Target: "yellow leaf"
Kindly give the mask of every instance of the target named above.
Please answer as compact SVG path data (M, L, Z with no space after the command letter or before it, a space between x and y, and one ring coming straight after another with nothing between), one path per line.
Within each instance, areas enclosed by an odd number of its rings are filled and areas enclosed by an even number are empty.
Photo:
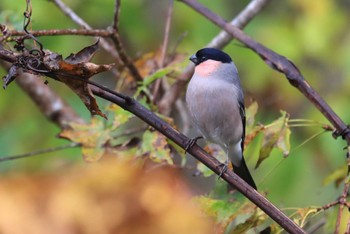
M157 131L146 131L143 135L142 144L141 148L142 154L148 154L150 159L156 162L165 162L171 165L173 164L173 161L170 154L170 150L167 142L166 137Z
M101 158L105 149L103 147L110 139L109 131L105 130L104 124L101 120L96 118L92 118L90 124L85 124L71 123L70 128L62 131L59 136L80 144L82 148L82 152L85 160L88 161L95 161Z
M134 116L131 112L125 110L119 106L114 104L108 106L107 110L113 112L114 112L113 126L114 128L118 128L121 125L125 123L131 118Z

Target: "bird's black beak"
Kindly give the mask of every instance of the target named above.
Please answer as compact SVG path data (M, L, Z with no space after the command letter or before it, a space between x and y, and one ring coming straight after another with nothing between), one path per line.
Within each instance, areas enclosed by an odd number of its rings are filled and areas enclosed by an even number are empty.
M199 61L195 54L194 54L188 59L191 61L196 65L197 65Z

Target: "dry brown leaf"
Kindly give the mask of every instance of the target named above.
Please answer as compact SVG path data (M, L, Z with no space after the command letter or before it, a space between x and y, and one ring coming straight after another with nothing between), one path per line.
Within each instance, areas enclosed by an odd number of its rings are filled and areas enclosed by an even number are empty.
M50 51L45 51L44 62L45 65L48 69L56 78L64 83L74 91L80 98L84 103L92 115L99 115L106 118L106 115L102 113L90 88L88 83L84 81L97 74L106 71L110 70L113 66L113 64L105 65L99 65L89 62L98 49L98 40L96 43L90 46L84 48L76 54L72 54L65 59L63 59L61 55L54 53ZM76 78L85 79L83 80L79 80Z

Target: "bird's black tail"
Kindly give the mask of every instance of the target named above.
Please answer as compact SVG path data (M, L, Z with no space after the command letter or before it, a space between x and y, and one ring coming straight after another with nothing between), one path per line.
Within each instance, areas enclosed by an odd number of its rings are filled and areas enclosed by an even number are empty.
M244 157L242 157L242 160L240 166L238 166L238 167L232 164L233 165L233 169L234 173L235 173L252 187L256 190L257 190L256 184L255 183L253 179L245 162Z

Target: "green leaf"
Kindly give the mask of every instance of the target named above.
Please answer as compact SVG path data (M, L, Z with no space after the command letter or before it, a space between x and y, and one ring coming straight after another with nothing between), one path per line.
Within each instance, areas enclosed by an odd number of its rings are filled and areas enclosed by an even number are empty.
M148 86L154 82L156 80L163 77L173 71L172 70L172 69L167 67L158 70L151 75L145 78L144 79L143 81L139 82L139 86L134 96L137 97L141 92L145 92L147 95L151 95L150 94L148 90Z
M222 200L223 199L215 199L204 196L198 196L195 200L201 207L205 214L214 218L214 220L224 232L232 222L236 225L231 228L240 228L250 226L246 229L250 229L253 225L251 223L245 224L249 218L253 216L256 217L262 215L266 216L264 219L267 217L263 212L261 214L257 214L256 206L249 201L240 194L235 194L240 196L234 198ZM229 233L237 233L231 230L230 230ZM255 226L259 223L258 222L254 222ZM240 226L241 223L244 226Z
M143 86L147 86L154 82L156 80L163 77L168 74L172 72L172 69L168 67L164 68L158 70L149 76L143 79L142 84Z
M157 131L146 131L143 135L141 149L141 153L149 155L149 158L154 161L159 163L161 162L165 162L171 165L173 164L173 160L172 160L166 137Z
M282 152L284 156L288 156L290 149L290 129L288 125L289 115L286 111L281 111L282 116L265 127L263 131L263 138L261 146L260 151L259 157L255 168L258 168L263 161L268 158L273 148L277 148Z
M196 200L207 215L211 216L211 217L215 218L217 223L225 223L230 220L230 217L237 212L241 204L237 202L230 202L222 200L213 199L208 197L202 196L196 198Z

